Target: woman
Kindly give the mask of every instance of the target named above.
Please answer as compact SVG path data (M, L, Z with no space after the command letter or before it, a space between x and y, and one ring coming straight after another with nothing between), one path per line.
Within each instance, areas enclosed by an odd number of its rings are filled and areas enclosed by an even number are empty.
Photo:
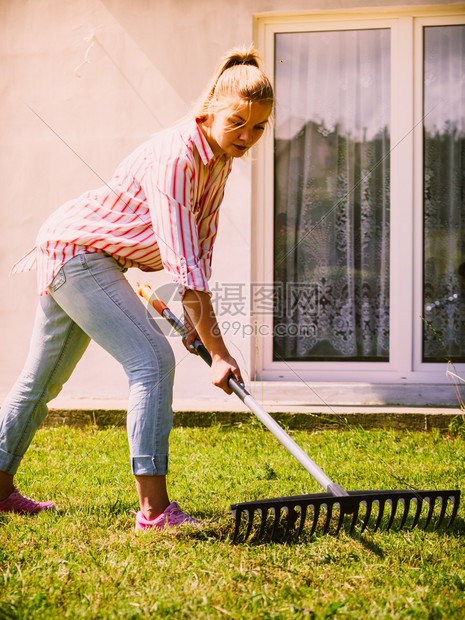
M145 308L123 274L131 266L150 272L165 268L177 284L183 301L188 350L198 336L212 356L212 383L229 393L228 380L231 375L242 382L240 369L224 344L213 309L208 282L220 206L233 159L244 156L263 134L273 108L272 86L260 67L255 48L231 51L221 62L200 107L192 119L154 135L120 164L108 185L68 202L50 216L40 230L35 247L13 267L13 273L37 268L40 299L29 353L24 369L0 410L0 510L32 514L56 507L50 502L36 502L21 495L14 485L14 476L35 432L47 414L47 403L59 393L92 338L122 364L130 385L127 426L132 471L135 477L140 509L136 514L136 529L198 522L169 500L166 482L175 356L162 333L146 320Z

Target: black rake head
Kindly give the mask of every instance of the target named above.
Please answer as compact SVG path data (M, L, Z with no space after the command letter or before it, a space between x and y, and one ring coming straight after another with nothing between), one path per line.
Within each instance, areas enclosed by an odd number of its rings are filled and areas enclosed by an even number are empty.
M249 539L256 542L262 541L289 542L296 540L304 532L310 536L321 529L322 534L330 533L336 535L343 529L351 533L360 527L360 534L367 528L386 531L390 529L399 530L418 526L425 530L430 526L437 530L442 523L448 521L446 527L450 527L458 512L460 497L460 490L361 490L349 491L347 496L336 496L325 493L285 497L232 504L230 508L235 518L235 526L232 543L243 542Z

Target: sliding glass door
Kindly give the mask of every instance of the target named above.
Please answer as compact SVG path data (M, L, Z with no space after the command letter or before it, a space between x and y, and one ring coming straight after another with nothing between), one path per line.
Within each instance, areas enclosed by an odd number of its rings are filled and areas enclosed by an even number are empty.
M449 360L456 362L465 362L465 25L424 27L424 157L423 168L424 186L423 199L424 221L424 285L423 309L424 315L423 338L423 361L428 363Z
M258 33L267 65L273 64L276 105L274 134L263 140L255 167L255 231L259 240L254 263L254 282L273 284L273 311L253 306L257 334L253 352L257 378L320 381L355 381L392 384L451 384L446 371L451 360L461 376L465 376L465 19L452 3L443 9L390 9L347 14L328 13L283 17L266 16Z
M276 34L275 73L277 101L275 139L275 189L274 278L276 295L281 297L274 316L274 358L278 360L321 361L389 361L390 193L389 189L390 113L390 29L373 29Z

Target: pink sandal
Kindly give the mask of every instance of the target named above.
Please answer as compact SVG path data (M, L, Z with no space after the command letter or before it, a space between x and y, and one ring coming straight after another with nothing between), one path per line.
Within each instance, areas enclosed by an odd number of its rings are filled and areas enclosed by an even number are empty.
M16 487L13 487L12 493L4 499L0 501L0 512L10 512L22 514L34 514L46 510L53 510L57 507L51 502L37 502L20 494Z

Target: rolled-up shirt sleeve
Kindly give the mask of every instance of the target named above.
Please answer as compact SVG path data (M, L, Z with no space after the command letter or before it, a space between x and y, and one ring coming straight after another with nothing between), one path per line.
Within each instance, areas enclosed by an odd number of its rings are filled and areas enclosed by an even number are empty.
M194 199L196 187L195 170L191 162L180 157L170 159L161 165L154 165L145 178L144 188L148 201L153 228L164 269L170 273L182 297L188 289L200 290L211 294L208 283L211 270L211 251L214 240L199 239L198 223L194 209ZM212 217L217 218L215 212Z

